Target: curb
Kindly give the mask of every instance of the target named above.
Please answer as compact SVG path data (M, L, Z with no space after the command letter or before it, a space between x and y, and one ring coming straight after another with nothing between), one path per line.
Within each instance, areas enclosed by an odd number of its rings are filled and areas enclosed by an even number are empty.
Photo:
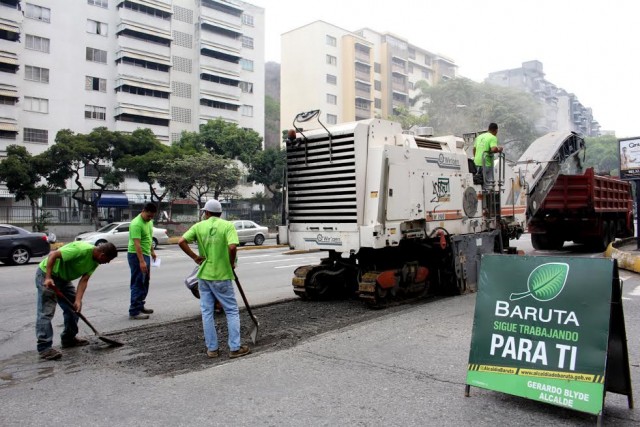
M605 252L605 257L616 259L618 262L618 267L632 272L640 273L640 252L622 251L620 248L631 243L636 243L636 237L631 237L616 241L610 244Z

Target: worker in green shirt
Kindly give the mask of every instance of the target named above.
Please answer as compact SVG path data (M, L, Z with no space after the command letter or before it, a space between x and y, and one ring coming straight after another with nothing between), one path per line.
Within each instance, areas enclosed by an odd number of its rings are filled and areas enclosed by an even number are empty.
M108 263L117 256L117 250L113 243L106 243L96 246L86 242L74 241L50 253L46 258L42 260L36 272L35 282L37 290L37 312L36 327L37 349L41 358L48 360L56 360L62 358L62 353L52 347L53 339L53 333L52 320L54 316L57 302L63 310L64 322L64 329L61 335L62 348L88 345L88 340L76 336L78 332L78 317L75 312L81 312L82 306L82 300L88 284L89 278L99 265ZM49 287L54 284L73 303L73 307L69 306L65 301L57 299L56 293ZM77 289L73 286L72 281L80 278Z
M483 189L488 190L492 188L494 183L494 174L493 157L494 153L498 153L503 151L503 148L498 146L497 134L498 132L498 125L495 123L490 123L487 131L477 136L474 142L473 152L474 158L474 163L477 169L477 173L483 177Z
M129 229L128 258L128 262L131 274L130 279L130 304L129 313L130 319L135 320L148 319L153 310L145 307L146 298L148 294L150 279L150 268L151 258L156 261L156 255L152 245L153 237L153 219L157 211L156 205L152 203L147 203L140 214L131 221Z
M180 239L178 243L181 249L200 266L197 277L204 335L208 358L215 358L219 356L218 340L214 318L214 302L219 301L223 308L227 319L229 355L230 358L240 357L250 353L249 347L241 344L239 310L232 282L235 277L234 272L237 247L239 241L236 229L232 223L221 218L222 210L220 202L216 200L208 200L203 208L205 219L193 225ZM189 246L189 242L197 241L198 249L197 256Z

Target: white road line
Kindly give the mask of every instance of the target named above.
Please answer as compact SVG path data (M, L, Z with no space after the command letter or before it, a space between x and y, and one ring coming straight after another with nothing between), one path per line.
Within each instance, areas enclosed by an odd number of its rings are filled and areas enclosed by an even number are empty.
M245 259L256 258L263 257L267 257L274 256L274 254L267 254L265 255L255 255L247 256L243 255L239 255L238 254L239 258ZM281 253L280 255L282 255Z
M631 298L626 297L622 297L622 300L631 300Z
M636 296L640 296L640 286L638 286L628 295Z
M283 262L287 262L291 260L285 259L281 259L279 260L262 261L254 262L250 263L253 264L262 264L266 263ZM311 259L315 260L317 258L312 258L306 257L308 258L298 258L295 260L300 260Z
M300 264L296 264L294 265L278 266L272 267L275 269L289 268L293 267L297 267L301 266Z

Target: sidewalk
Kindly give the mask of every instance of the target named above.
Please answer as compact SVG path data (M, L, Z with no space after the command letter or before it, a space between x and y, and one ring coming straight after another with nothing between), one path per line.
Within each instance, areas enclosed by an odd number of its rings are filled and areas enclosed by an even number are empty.
M25 383L0 390L3 407L2 426L32 425L83 426L179 425L184 426L227 425L313 426L321 425L406 426L479 426L586 425L595 423L595 417L495 392L472 388L470 398L463 397L475 299L475 294L418 303L393 316L382 311L378 319L321 335L287 350L254 354L203 371L170 377L134 375L117 369L101 370L78 366L62 371L52 362L42 363L43 369L50 370L50 375L37 382ZM605 424L631 426L640 424L640 413L626 408L626 398L608 393L605 408ZM636 391L640 384L639 369L632 369L632 378ZM639 359L637 345L630 347L632 362ZM109 357L105 351L95 357Z

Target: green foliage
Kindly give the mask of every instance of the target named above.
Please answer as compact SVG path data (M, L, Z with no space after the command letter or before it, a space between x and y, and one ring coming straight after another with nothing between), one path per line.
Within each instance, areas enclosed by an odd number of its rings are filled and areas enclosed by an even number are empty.
M249 169L248 180L264 185L269 192L273 195L273 203L274 207L278 208L282 200L281 192L286 165L286 152L278 148L268 148L257 153Z
M194 153L206 149L212 154L222 156L231 159L237 159L241 161L246 165L250 165L255 153L262 149L262 138L258 133L253 130L240 128L237 124L228 122L221 119L209 120L206 124L200 126L199 132L184 132L180 140L175 144L177 148L186 152Z
M265 147L269 148L274 147L279 147L281 142L280 131L281 133L280 124L280 103L276 100L267 95L265 97Z
M218 199L223 192L233 189L237 184L240 177L240 171L234 161L219 155L212 154L205 152L185 155L169 161L156 173L151 173L150 176L166 189L174 198L190 198L198 203L199 207L203 207L205 196L211 196Z
M619 169L620 163L618 142L615 136L602 136L600 137L589 137L585 138L585 157L583 163L584 167L593 167L596 174L609 174L613 176L619 176Z
M401 106L394 109L394 115L390 116L388 120L394 121L400 123L403 129L407 130L414 126L426 126L429 122L429 117L425 114L419 115L415 115L410 112L407 108Z
M477 83L464 78L456 78L427 89L430 101L427 105L427 109L429 116L429 125L434 127L435 135L452 134L461 136L465 133L486 130L489 123L494 122L499 125L499 141L522 141L525 148L539 136L535 130L535 123L541 113L541 107L530 94L512 89L500 87L483 83Z
M55 187L50 185L45 181L41 179L45 173L45 166L40 157L31 155L24 146L12 145L7 146L7 156L0 164L0 182L4 183L10 192L14 194L16 201L26 200L35 201L48 192L55 190Z

